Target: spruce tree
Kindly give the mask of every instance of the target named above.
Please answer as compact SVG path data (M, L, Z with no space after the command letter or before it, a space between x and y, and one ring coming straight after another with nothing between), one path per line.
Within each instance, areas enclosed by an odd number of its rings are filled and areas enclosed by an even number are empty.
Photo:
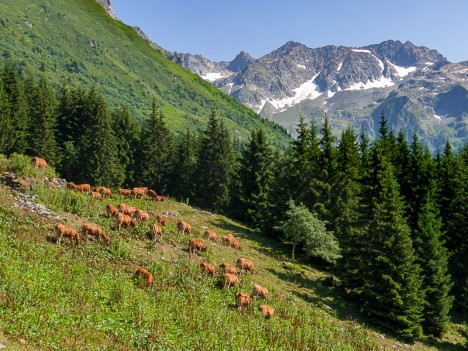
M33 105L31 109L30 143L29 152L32 155L41 157L47 160L48 164L55 165L60 161L60 150L56 141L57 113L57 102L53 90L49 87L46 79L43 76L39 81L36 89L36 93L32 100Z
M82 170L81 179L92 183L92 184L110 187L119 187L122 183L124 179L124 171L119 162L117 144L115 136L111 126L108 109L103 97L93 88L89 93L88 100L88 117L90 121L88 128L83 137L82 148L84 159L82 166Z
M175 151L175 155L173 159L173 163L171 179L171 194L187 201L193 200L194 190L194 176L196 168L197 158L197 140L195 135L188 129L184 134L179 137L176 143Z
M219 119L214 111L212 111L207 128L202 134L200 139L195 182L196 202L199 206L213 210L218 211L226 209L230 200L229 196L230 180L232 175L234 156L232 142L226 127L222 120Z
M4 133L4 138L3 153L10 154L14 152L21 153L25 153L29 144L29 133L28 129L29 123L28 108L26 102L22 83L21 82L17 70L10 64L6 64L4 68L2 76L3 84L3 90L8 98L9 108L8 126L5 127L2 133Z
M451 309L453 298L449 293L453 284L448 269L448 252L444 245L442 237L442 224L432 192L428 192L419 214L418 223L414 237L415 250L418 256L418 262L422 269L423 281L423 288L425 292L424 320L423 326L426 333L439 337L447 330L447 325L450 318L449 313Z
M138 156L140 152L138 152L140 140L140 130L139 126L131 114L127 106L122 106L117 108L112 115L112 125L116 139L120 164L125 172L124 186L130 186L135 185L135 176L136 164L140 161Z
M12 128L13 128L10 117L10 107L8 97L5 92L3 88L3 82L0 76L0 154L8 153L10 145L10 139L13 133Z
M372 167L367 184L368 190L366 199L369 213L363 213L368 222L364 243L364 248L360 253L361 269L355 273L360 274L363 284L362 293L365 309L369 314L380 318L382 323L402 337L411 339L420 336L422 332L421 326L424 297L421 287L422 283L421 270L417 263L410 235L410 229L405 220L402 202L392 166L381 145L377 144L372 153Z
M142 179L145 184L161 193L167 193L168 187L170 180L173 150L173 135L166 126L165 117L162 110L158 109L155 101L153 101L150 115L149 115L142 128L141 143L140 147L142 159L140 166L141 168Z
M238 172L239 178L239 189L235 192L239 197L239 205L243 213L242 219L244 219L255 228L264 230L271 225L271 211L270 194L273 181L273 153L269 145L264 131L261 129L257 131L253 130L251 133L250 143L243 149L240 161L240 168ZM269 225L264 222L269 222Z

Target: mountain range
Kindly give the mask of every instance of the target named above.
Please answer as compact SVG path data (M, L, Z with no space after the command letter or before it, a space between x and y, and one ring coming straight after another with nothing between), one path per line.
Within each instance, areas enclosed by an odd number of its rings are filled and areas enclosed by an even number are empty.
M230 62L213 62L202 56L183 53L165 54L173 61L195 73L264 117L281 125L294 135L296 125L301 115L320 121L327 113L337 133L350 125L358 132L363 130L373 139L379 128L380 117L383 112L389 122L389 126L397 133L401 128L410 140L415 132L425 141L432 150L444 144L447 139L458 146L468 142L468 61L452 64L439 52L423 46L417 46L410 42L388 40L381 43L357 48L330 45L318 48L310 48L300 43L291 41L258 59L245 52L240 53Z

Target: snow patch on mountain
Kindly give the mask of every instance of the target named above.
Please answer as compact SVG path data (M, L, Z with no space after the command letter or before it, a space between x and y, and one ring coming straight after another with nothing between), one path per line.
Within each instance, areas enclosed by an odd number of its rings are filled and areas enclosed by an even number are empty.
M395 85L395 83L389 78L382 76L380 79L376 80L369 80L366 82L358 82L351 85L347 88L343 90L364 90L378 88L382 88L389 87Z
M396 74L402 78L407 76L411 73L415 71L416 71L417 67L413 66L407 68L399 66L396 65L388 61L387 61L395 70L398 73Z
M209 82L213 82L220 79L225 78L230 76L228 75L224 75L218 72L212 72L207 74L199 77Z

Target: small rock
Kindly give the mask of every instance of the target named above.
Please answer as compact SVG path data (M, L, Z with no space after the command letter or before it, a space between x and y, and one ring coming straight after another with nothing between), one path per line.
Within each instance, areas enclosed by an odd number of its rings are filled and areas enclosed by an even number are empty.
M384 335L380 334L379 336L381 339L385 339Z
M0 349L4 349L6 347L4 345L0 343Z

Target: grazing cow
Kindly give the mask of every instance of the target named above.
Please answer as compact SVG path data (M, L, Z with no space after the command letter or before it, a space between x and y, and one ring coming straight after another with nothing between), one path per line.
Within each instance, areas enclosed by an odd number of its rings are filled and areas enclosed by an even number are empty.
M221 270L225 273L228 273L237 275L237 272L236 267L225 262L221 264L220 265Z
M266 288L260 285L256 284L255 284L252 290L252 296L253 298L260 297L266 300L268 296L269 292Z
M124 196L128 196L132 195L132 190L126 189L119 189L118 191L119 197Z
M147 193L153 200L157 201L157 196L158 196L156 192L157 191L155 191L151 189L149 189Z
M88 184L81 184L77 185L77 190L83 193L84 192L88 193L88 195L91 191L91 186Z
M102 238L103 241L107 242L110 240L109 236L105 233L103 229L95 225L88 223L83 223L82 226L82 235L83 239L87 239L89 235L94 236L99 242Z
M267 319L271 318L274 314L274 310L271 306L265 305L260 305L259 307L258 305L258 310L264 315L265 319Z
M252 303L252 298L250 294L245 292L237 292L235 296L236 296L236 303L238 311L240 311L245 308L250 308Z
M178 233L180 234L184 234L191 235L191 225L186 222L182 220L181 220L177 223Z
M146 288L153 284L153 277L151 273L145 269L141 267L140 267L136 269L133 276L134 278L140 276L140 275L143 277Z
M116 216L118 213L118 209L112 204L108 204L106 207L106 212L109 218Z
M125 229L129 229L131 227L130 226L134 228L136 227L136 223L133 218L129 216L122 213L118 213L116 217L115 228L117 230L121 230L122 225L123 226L127 228Z
M246 271L250 271L251 274L255 273L254 272L253 264L251 260L244 258L238 258L237 263L237 267L239 267L241 271L241 272L245 270Z
M156 223L150 227L150 231L151 239L152 240L154 241L156 236L158 236L162 238L162 227Z
M189 243L189 253L192 254L201 251L206 251L206 247L201 240L194 238L192 238Z
M212 240L213 242L217 242L218 240L217 234L213 231L210 230L206 230L204 234L204 238L208 240Z
M137 210L138 209L132 206L122 203L121 202L118 206L118 211L124 214L131 216L135 215L134 214Z
M203 262L199 264L201 265L200 266L202 273L205 273L211 275L213 278L215 274L215 269L214 265L204 262Z
M64 237L68 237L70 240L70 242L75 242L76 245L78 245L81 239L78 230L60 223L58 223L55 228L55 239L57 244L61 244L61 238Z
M67 189L72 190L78 190L78 189L77 185L72 182L68 182L66 183Z
M156 198L156 201L161 202L163 202L166 198L166 197L158 195Z
M146 212L142 210L137 209L134 213L133 216L136 222L144 221L148 221L149 219L149 214Z
M166 217L163 215L157 215L156 219L157 219L158 224L160 224L162 226L166 226Z
M133 194L136 199L139 196L143 199L148 191L148 188L146 187L142 187L138 188L133 188Z
M241 251L243 251L243 247L241 246L239 241L238 240L234 238L230 238L229 241L229 245L235 249Z
M95 187L95 188L91 190L94 192L102 193L101 192L103 188L104 190L104 187L102 186L98 186L100 187Z
M33 168L47 168L48 166L48 165L45 159L35 156L31 158L31 165L35 167Z
M103 197L105 197L112 198L113 196L113 195L110 189L105 187L101 187L100 193L101 193Z
M98 199L96 200L102 200L102 195L98 192L92 191L91 194L92 200Z
M234 238L233 234L229 233L222 237L222 244L228 246L230 246L229 241L232 238Z
M224 280L225 282L224 287L229 290L232 284L232 286L237 285L237 286L241 285L241 284L236 274L226 273L224 275Z

